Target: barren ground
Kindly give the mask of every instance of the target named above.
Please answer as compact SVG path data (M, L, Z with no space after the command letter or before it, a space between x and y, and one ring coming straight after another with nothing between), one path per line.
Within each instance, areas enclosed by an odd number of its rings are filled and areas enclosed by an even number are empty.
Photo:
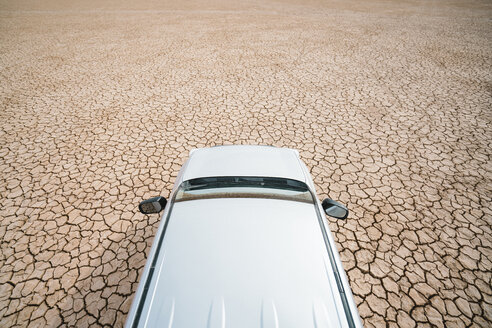
M320 198L329 196L348 205L352 214L346 222L330 221L365 327L465 327L490 327L492 323L492 150L492 4L488 1L202 1L180 3L151 1L0 1L0 327L50 326L121 326L124 322L160 218L138 214L136 205L144 198L159 194L168 196L177 173L191 148L225 144L268 144L299 149L315 180Z

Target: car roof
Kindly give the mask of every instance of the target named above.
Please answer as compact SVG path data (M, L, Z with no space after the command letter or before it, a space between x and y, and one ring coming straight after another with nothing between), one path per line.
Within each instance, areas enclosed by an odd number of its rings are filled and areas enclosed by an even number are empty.
M344 309L339 297L337 284L328 255L314 204L274 199L258 199L228 198L185 201L173 204L160 253L155 264L155 270L149 286L149 293L142 310L139 327L169 326L178 327L269 327L289 326L298 327L345 327Z
M183 172L182 181L205 177L230 176L241 176L274 177L292 179L307 183L307 181L297 151L292 149L267 146L239 145L232 145L198 149L190 151L190 157Z

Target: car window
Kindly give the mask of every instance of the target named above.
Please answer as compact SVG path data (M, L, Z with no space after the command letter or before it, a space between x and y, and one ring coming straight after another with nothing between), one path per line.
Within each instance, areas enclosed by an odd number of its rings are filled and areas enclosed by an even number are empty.
M186 181L181 184L176 194L175 202L190 201L190 200L220 198L256 198L277 199L310 203L315 203L307 186L302 182L294 180L281 178L259 177L208 177L206 178L200 178Z

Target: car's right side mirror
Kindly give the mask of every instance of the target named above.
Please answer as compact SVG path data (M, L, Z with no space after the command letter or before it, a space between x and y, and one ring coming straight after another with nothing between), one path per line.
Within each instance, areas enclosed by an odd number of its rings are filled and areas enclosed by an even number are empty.
M347 218L349 212L347 208L343 205L331 199L327 199L329 198L323 200L322 205L323 208L326 214L326 215L339 219L343 220Z
M164 197L160 196L156 197L154 197L140 202L139 207L140 212L144 214L152 214L161 212L165 207L167 203L167 201Z

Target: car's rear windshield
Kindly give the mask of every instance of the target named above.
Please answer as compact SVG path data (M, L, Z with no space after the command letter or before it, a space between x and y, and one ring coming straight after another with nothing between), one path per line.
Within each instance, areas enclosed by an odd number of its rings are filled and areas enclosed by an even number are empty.
M186 181L181 184L176 194L175 202L189 201L191 200L221 198L256 198L277 199L313 203L314 201L308 187L302 182L290 179L266 177L208 177L206 178L199 178Z

